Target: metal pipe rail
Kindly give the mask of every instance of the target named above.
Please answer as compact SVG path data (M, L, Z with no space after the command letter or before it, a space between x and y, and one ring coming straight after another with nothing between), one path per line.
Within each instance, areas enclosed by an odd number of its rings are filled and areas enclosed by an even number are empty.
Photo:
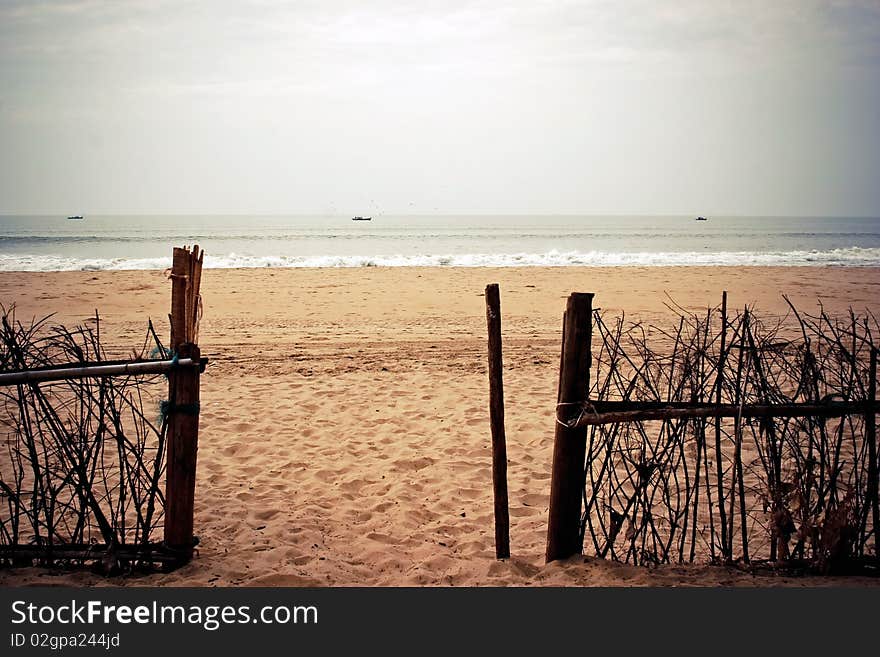
M86 364L73 366L67 365L63 366L17 371L0 373L0 386L10 386L31 383L112 376L129 375L163 374L177 368L185 368L198 367L202 370L207 362L206 358L193 359L188 357L180 359L158 360Z
M584 427L611 423L656 420L709 418L728 417L732 418L775 417L839 417L847 415L864 414L877 407L874 401L857 401L855 402L824 402L757 405L753 404L704 404L649 402L599 402L592 404L588 402L580 408L572 409L572 416L568 423L561 419L559 421L573 427Z

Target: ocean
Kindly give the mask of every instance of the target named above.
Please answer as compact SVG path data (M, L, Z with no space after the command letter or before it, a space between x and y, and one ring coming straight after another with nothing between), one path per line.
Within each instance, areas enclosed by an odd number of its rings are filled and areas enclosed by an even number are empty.
M84 271L138 269L163 269L170 266L172 246L199 244L206 252L206 268L411 266L445 267L582 266L880 266L880 218L812 217L710 217L708 222L685 216L373 216L371 221L356 222L342 216L104 216L76 220L47 216L0 216L0 271Z

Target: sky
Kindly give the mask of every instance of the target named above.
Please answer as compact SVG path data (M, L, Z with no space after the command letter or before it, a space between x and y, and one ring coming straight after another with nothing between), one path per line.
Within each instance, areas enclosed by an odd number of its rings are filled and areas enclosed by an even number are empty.
M0 0L0 214L359 214L364 213L673 214L880 216L880 3L875 0L675 1L637 0L464 2L423 0L175 1Z

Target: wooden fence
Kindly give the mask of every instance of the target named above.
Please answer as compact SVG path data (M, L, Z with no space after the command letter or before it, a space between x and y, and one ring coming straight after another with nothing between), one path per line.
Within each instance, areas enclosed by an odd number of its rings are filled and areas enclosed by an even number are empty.
M696 315L675 307L678 317L671 329L608 318L592 309L593 295L571 295L565 314L546 555L548 562L583 552L637 564L695 562L770 562L833 571L877 567L878 483L876 373L878 324L874 316L809 316L790 306L790 317L768 325L747 307L729 317L725 292L721 306Z
M100 321L96 315L94 326L69 330L45 320L26 324L16 320L14 310L4 311L0 333L0 533L0 565L95 565L107 573L138 567L176 567L190 560L196 541L193 535L193 512L199 409L199 380L207 360L201 357L196 343L201 306L199 290L203 255L197 248L174 249L170 349L163 348L151 324L139 358L127 361L108 361L100 337ZM167 400L158 403L167 390Z

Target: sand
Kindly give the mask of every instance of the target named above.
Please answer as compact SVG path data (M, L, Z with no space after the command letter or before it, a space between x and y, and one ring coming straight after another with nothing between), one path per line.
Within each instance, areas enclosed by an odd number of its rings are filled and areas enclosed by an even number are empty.
M728 289L732 308L752 303L765 316L785 316L784 293L803 309L814 310L819 298L831 312L880 310L880 269L805 268L621 268L425 269L411 268L207 270L203 277L204 314L199 344L211 361L204 377L195 524L201 543L194 562L170 574L105 579L89 573L54 573L40 569L0 570L0 585L47 584L182 585L199 586L302 585L776 585L879 584L880 580L754 576L733 569L703 566L674 566L645 569L580 557L548 565L543 563L562 311L569 291L595 291L595 306L662 323L669 298L693 310L719 303L722 290ZM170 285L162 272L0 273L0 303L16 305L19 319L56 313L56 320L69 325L89 320L98 308L105 342L123 353L141 343L149 316L166 332ZM512 558L501 563L494 559L484 288L488 282L500 282L502 298Z

